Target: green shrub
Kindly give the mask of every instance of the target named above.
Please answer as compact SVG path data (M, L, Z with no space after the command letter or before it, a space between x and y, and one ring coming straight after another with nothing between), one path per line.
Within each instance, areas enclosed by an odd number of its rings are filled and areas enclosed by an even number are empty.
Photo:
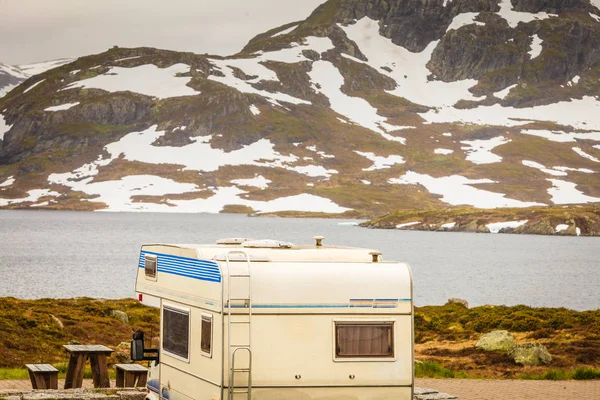
M573 379L580 380L600 379L600 369L598 369L590 367L581 367L576 369L573 375Z

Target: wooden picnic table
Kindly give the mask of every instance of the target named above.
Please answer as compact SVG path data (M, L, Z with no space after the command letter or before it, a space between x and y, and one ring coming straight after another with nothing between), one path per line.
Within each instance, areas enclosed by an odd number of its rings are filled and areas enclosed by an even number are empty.
M102 345L62 345L70 354L68 367L64 387L65 389L82 387L86 359L90 360L93 382L95 388L105 388L110 387L110 382L108 374L107 358L114 350Z

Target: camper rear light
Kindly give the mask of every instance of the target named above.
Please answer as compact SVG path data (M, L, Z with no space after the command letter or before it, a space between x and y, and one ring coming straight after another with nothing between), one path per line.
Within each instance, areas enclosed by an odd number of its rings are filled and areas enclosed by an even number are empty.
M142 302L143 300L143 294L139 293L141 294L138 294L138 301Z

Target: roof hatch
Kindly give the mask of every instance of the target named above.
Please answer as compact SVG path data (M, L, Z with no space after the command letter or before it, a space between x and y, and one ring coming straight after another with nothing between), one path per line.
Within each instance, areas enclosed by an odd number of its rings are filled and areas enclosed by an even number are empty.
M292 243L276 240L266 239L261 240L253 240L247 241L242 243L242 247L249 248L290 248L293 246Z

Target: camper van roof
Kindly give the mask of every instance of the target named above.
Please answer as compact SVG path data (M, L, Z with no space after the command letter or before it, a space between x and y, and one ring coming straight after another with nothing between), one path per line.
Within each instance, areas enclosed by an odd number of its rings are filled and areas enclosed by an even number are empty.
M252 260L273 261L295 261L308 262L313 261L330 262L367 262L372 261L374 256L377 256L377 261L382 262L381 252L372 249L338 246L293 245L287 242L281 242L285 244L280 247L245 247L243 243L237 244L147 244L143 247L152 246L167 246L185 249L190 249L195 250L200 258L209 259L223 259L228 252L237 252L242 251L248 255ZM239 256L233 259L235 262L240 260Z

